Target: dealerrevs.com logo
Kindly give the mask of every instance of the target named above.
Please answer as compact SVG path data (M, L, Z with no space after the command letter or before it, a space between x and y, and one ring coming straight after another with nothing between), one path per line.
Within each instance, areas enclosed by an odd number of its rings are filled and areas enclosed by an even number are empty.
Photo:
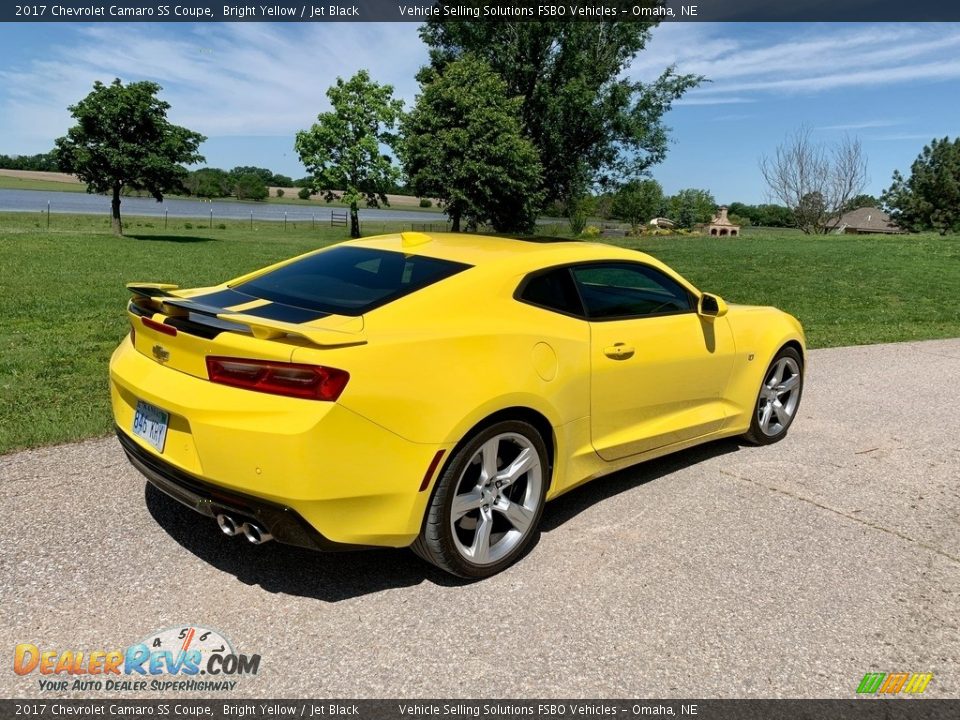
M65 691L126 692L137 691L233 691L243 677L258 674L261 658L259 654L240 654L219 631L196 626L181 626L161 630L124 649L104 650L45 649L34 643L19 643L14 650L13 672L22 676L36 676L40 690L52 692Z

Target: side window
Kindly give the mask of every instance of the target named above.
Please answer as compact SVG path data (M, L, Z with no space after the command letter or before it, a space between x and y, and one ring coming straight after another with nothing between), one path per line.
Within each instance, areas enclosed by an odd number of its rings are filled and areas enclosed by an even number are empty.
M573 268L572 272L590 319L606 319L680 313L693 311L692 297L684 287L662 272L646 265L629 263L611 263L586 265Z
M572 277L568 268L561 268L536 275L528 279L520 294L519 299L527 303L562 313L583 317L584 310Z

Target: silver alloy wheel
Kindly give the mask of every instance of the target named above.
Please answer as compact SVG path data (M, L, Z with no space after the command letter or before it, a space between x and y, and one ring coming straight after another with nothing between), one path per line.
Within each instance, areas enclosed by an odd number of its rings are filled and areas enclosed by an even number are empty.
M458 479L451 507L449 520L456 549L463 558L476 565L488 565L498 562L513 550L527 535L536 517L541 496L543 474L540 456L531 441L522 434L509 432L497 435L483 443L469 461Z
M801 375L799 364L791 357L781 357L770 369L761 388L756 410L759 428L764 435L772 437L780 434L788 427L795 413L799 399L801 386Z

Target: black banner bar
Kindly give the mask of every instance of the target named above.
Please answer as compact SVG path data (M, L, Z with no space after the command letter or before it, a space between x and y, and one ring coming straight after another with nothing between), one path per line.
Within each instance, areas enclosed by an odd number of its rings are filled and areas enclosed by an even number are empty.
M621 0L566 0L516 0L499 2L487 0L290 0L255 0L247 3L200 0L164 3L153 0L42 0L34 3L1 3L0 21L9 22L417 22L433 19L452 22L468 20L505 21L564 21L587 22L609 21L714 22L903 22L907 21L940 22L960 22L960 3L953 0L798 0L639 0L632 2Z
M455 700L272 700L247 699L225 700L82 700L60 699L0 700L0 716L5 720L15 718L157 718L206 718L210 720L276 720L280 718L390 720L550 720L586 719L687 718L693 720L885 720L954 720L960 716L960 700L884 699L872 697L846 700Z

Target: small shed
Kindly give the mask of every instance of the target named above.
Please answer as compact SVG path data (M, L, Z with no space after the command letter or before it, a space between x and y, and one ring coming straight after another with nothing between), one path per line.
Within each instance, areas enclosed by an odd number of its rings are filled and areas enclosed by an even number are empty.
M740 232L740 226L732 223L728 217L728 208L725 206L721 206L716 214L714 215L709 224L705 225L703 231L706 234L713 236L739 236Z
M843 214L838 220L834 232L838 234L896 234L904 232L891 219L888 213L874 207L863 207Z

